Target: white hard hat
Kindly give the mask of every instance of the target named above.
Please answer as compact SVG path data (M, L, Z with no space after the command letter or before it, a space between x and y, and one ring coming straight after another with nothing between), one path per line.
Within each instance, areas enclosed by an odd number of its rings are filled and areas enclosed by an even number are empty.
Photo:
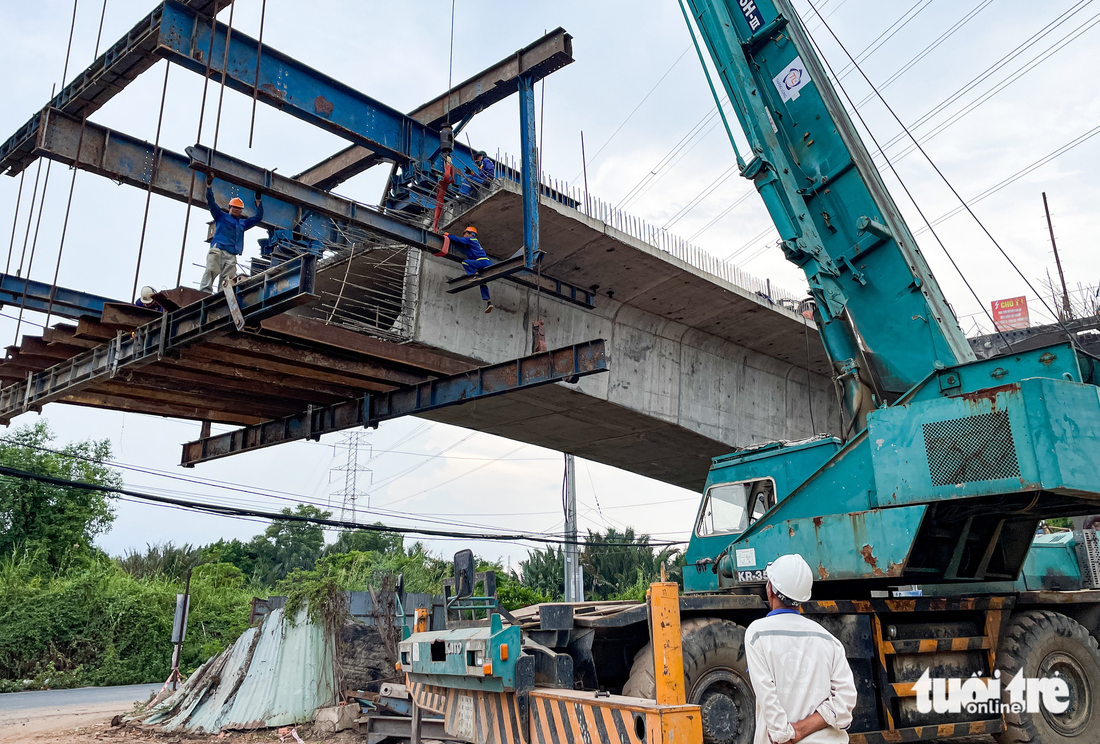
M150 286L142 286L140 293L141 300L146 303L153 301L153 296L155 292L154 288Z
M813 580L812 572L806 561L799 554L787 554L779 557L766 568L766 575L772 586L773 591L785 598L798 603L805 602L810 599Z

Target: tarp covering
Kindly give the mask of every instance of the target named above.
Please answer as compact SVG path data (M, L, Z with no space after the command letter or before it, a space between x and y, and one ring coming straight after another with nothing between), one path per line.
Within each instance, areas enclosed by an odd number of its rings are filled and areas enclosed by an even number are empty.
M230 647L201 666L178 691L159 705L144 723L158 727L163 731L182 731L198 733L217 733L221 731L284 726L313 720L317 708L336 703L337 690L333 657L334 641L322 627L310 623L304 610L300 611L294 624L285 621L283 608L266 614L261 626L248 628Z

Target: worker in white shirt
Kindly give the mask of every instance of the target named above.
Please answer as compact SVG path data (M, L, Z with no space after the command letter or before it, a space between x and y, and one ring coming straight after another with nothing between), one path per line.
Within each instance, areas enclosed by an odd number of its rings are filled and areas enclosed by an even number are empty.
M845 744L848 740L847 730L857 698L853 675L842 644L819 624L800 614L797 605L810 599L813 577L810 567L799 554L779 556L766 570L768 599L771 610L766 616L751 623L746 630L745 643L747 664L756 699L756 717L755 744L781 744L804 741L815 744Z

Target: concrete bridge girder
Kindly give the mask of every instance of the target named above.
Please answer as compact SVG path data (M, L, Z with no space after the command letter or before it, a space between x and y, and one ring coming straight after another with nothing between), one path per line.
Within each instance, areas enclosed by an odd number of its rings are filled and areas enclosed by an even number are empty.
M703 485L710 458L759 441L800 438L812 435L806 385L806 369L613 299L601 297L595 310L587 311L542 297L538 302L546 326L546 342L550 349L578 338L605 338L611 371L570 385L561 384L431 414L430 418L561 450L697 490ZM520 356L530 352L530 323L535 314L536 294L519 286L493 283L494 313L485 316L475 293L446 294L445 286L456 270L438 259L428 258L420 266L420 307L413 341L485 363ZM830 378L813 370L809 375L817 431L840 431L840 419Z

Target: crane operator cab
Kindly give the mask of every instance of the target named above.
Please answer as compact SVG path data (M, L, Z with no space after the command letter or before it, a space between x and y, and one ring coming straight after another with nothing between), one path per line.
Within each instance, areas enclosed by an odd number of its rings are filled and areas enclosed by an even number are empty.
M749 448L713 460L687 552L684 579L685 591L712 591L733 586L729 549L732 541L794 490L841 448L841 440L828 436L794 442L772 442Z

